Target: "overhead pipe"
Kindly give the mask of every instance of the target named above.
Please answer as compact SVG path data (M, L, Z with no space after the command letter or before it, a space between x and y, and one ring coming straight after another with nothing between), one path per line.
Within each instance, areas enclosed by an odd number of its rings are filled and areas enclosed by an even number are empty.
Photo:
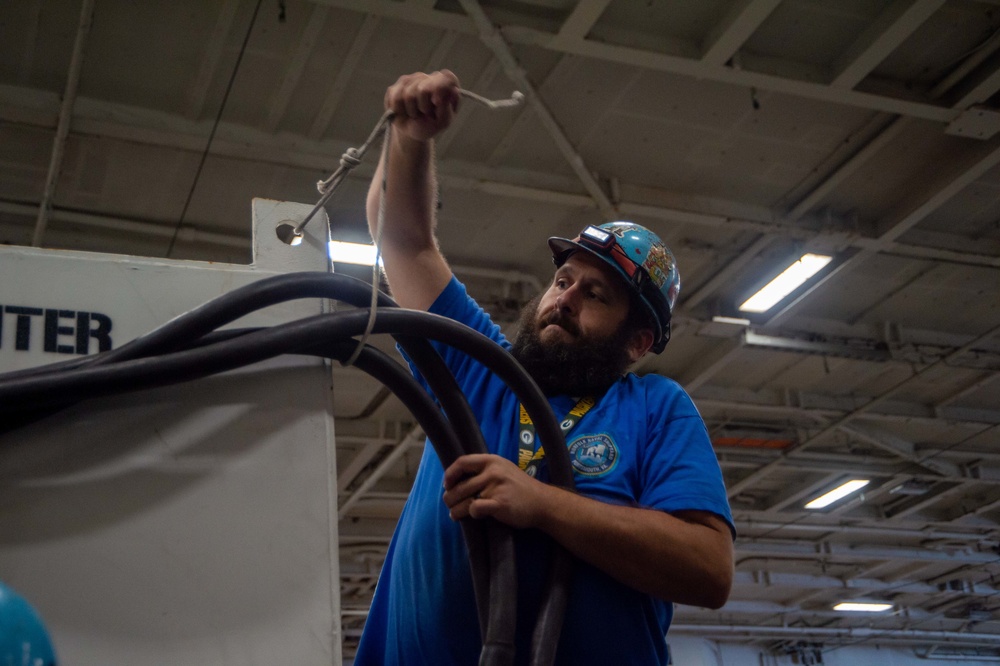
M780 452L780 457L768 463L731 486L728 490L728 497L733 498L783 464L784 460L791 455L810 446L818 440L868 411L873 407L884 402L917 378L923 376L929 371L951 361L1000 333L1000 325L997 325L951 353L923 367L859 407L843 415L811 437Z
M672 624L670 634L685 634L706 636L724 641L739 638L758 640L793 638L813 638L819 640L868 640L877 639L882 642L899 642L906 643L921 642L931 644L944 643L952 645L978 646L997 644L997 635L984 633L962 633L943 631L929 631L909 629L878 629L866 627L833 628L827 627L772 627L757 625L716 624Z

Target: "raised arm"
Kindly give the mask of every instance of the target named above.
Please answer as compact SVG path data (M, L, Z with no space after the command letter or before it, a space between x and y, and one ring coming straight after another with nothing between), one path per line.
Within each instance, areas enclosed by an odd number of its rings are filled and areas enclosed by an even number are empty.
M380 243L384 269L393 297L403 307L427 310L451 279L451 271L439 250L435 234L437 189L434 167L434 137L448 127L457 108L459 81L451 71L443 70L432 74L415 73L402 77L385 92L385 108L395 113L391 131L387 165L381 161L370 186L367 201L368 224L373 238L377 237L379 203L382 196L383 169L387 170L383 226Z

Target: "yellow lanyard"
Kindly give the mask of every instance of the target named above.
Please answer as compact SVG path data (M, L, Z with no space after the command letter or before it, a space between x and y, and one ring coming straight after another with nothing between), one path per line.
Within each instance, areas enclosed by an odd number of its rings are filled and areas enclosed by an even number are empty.
M534 425L524 406L519 405L519 447L518 466L530 476L535 477L545 455L544 448L540 446L536 452L534 446L536 434ZM562 421L560 427L564 435L570 431L597 402L592 396L581 398Z

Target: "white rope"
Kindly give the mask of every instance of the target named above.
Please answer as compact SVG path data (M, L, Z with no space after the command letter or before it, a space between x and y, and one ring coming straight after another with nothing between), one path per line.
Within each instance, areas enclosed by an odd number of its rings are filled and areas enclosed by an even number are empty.
M314 208L293 231L296 236L301 235L302 230L310 220L328 201L336 189L354 167L358 166L370 146L378 137L382 136L381 160L383 165L378 211L373 242L376 250L372 274L372 291L366 328L351 356L341 364L345 366L352 366L365 346L374 326L377 314L378 286L380 282L379 261L381 254L381 237L384 226L385 208L385 199L388 165L388 155L391 133L391 123L395 114L386 110L364 143L359 148L348 148L341 157L338 169L328 178L317 182L317 188L322 196ZM491 109L512 108L524 102L524 95L518 91L514 91L509 99L490 100L470 91L458 89L460 95L471 99Z
M380 282L379 261L381 254L381 238L384 227L386 180L388 152L391 136L391 122L386 125L383 140L381 155L383 166L378 209L375 232L374 244L376 250L372 268L372 288L368 319L365 330L352 354L342 365L349 367L353 365L363 349L374 327L377 311L378 286Z

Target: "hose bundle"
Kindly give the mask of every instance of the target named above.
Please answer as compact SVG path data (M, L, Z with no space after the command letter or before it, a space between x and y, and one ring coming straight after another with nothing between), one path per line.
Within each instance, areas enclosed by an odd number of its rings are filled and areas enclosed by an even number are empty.
M379 292L373 320L367 308L319 315L265 328L216 330L248 314L277 303L304 298L331 298L363 308L368 306L373 286L348 276L308 271L262 279L206 303L115 350L70 361L0 375L0 414L14 427L44 417L85 398L113 395L194 380L285 354L303 354L348 361L389 388L411 412L429 438L445 468L462 454L487 452L482 433L469 406L450 371L428 341L433 340L452 346L484 364L511 388L533 420L548 455L551 483L573 489L572 469L559 424L538 387L506 350L463 324L432 314L399 308L388 296ZM480 665L513 664L517 589L513 530L497 521L466 518L461 523L469 554L483 643ZM557 547L551 550L550 572L532 639L530 663L534 666L553 664L567 598L571 566L569 553ZM353 337L370 333L391 335L418 369L433 392L433 398L396 360Z

